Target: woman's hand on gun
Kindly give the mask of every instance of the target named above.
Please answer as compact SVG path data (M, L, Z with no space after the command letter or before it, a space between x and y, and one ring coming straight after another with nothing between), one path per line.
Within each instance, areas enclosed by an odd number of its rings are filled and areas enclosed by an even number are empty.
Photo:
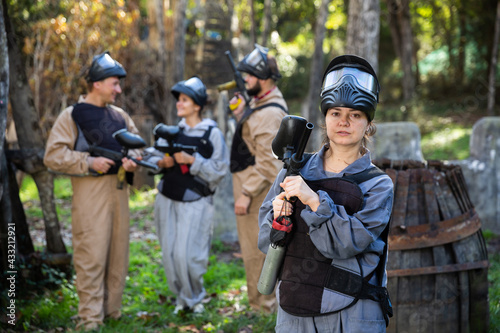
M290 176L285 178L283 182L280 185L284 190L285 195L288 200L293 197L297 197L303 204L309 206L315 213L320 203L319 195L315 192L305 183L304 179L300 176Z
M170 156L167 154L165 154L163 158L157 163L160 168L169 168L173 167L175 163L174 158Z
M175 161L179 164L193 164L195 160L195 157L183 151L181 151L176 153L175 152L174 157Z
M272 202L274 215L274 219L275 219L281 216L287 216L291 215L293 211L293 207L291 203L287 201L285 201L286 193L284 192L279 193Z

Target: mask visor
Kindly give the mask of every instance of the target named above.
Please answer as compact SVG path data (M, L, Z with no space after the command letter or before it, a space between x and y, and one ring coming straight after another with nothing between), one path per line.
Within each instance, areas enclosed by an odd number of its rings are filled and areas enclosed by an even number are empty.
M105 53L102 55L97 59L96 58L97 63L101 69L109 69L114 67L115 66L115 62L108 53Z
M355 68L345 67L340 69L332 71L326 75L325 79L323 83L321 96L325 92L330 90L334 88L338 85L342 83L342 77L348 75L353 77L355 82L358 87L374 96L377 96L379 91L378 84L377 80L370 74Z

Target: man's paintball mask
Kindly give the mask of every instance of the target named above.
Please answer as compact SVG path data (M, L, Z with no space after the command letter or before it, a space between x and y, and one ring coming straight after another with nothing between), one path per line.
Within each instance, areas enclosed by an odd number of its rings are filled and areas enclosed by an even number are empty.
M244 57L242 61L238 64L237 69L242 72L248 73L260 79L265 80L271 78L276 81L277 79L281 78L281 75L277 69L277 67L274 72L270 66L267 56L269 49L258 44L255 44L255 49L250 53Z
M115 77L122 78L127 76L126 72L121 64L112 58L109 54L109 52L104 52L104 53L94 56L91 66L87 74L86 80L90 82L94 82L103 80L109 77Z
M325 115L328 110L333 107L347 107L365 112L370 122L373 120L375 111L377 106L380 87L376 74L371 65L364 59L360 57L352 55L344 55L335 58L331 61L325 72L320 96L321 98L321 111Z

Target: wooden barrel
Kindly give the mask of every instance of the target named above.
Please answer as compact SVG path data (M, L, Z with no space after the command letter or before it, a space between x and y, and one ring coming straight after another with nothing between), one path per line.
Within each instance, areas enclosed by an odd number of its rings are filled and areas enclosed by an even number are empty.
M489 323L488 289L487 270L489 265L486 246L481 231L481 223L469 197L461 168L455 165L446 165L437 161L420 162L407 160L397 161L382 159L373 162L393 179L395 196L389 236L389 254L387 267L388 279L388 287L394 311L394 315L387 330L389 332L423 332L427 333L458 332L487 332Z

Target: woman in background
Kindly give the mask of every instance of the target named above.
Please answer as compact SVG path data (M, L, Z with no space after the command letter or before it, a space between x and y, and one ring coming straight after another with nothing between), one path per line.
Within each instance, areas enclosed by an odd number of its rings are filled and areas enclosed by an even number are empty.
M213 195L217 186L229 169L229 153L222 132L218 129L216 121L201 116L203 108L207 101L206 87L198 77L193 77L185 81L178 82L172 87L171 92L177 100L177 116L182 118L178 125L181 130L175 139L176 144L198 147L195 153L189 154L183 150L172 155L166 154L162 157L157 157L158 152L146 158L164 169L162 178L158 185L159 192L156 198L154 212L156 228L162 250L163 262L169 288L177 297L174 313L188 309L198 314L204 311L202 301L206 294L203 284L203 276L206 272L213 229ZM166 141L159 137L157 144L165 145Z

